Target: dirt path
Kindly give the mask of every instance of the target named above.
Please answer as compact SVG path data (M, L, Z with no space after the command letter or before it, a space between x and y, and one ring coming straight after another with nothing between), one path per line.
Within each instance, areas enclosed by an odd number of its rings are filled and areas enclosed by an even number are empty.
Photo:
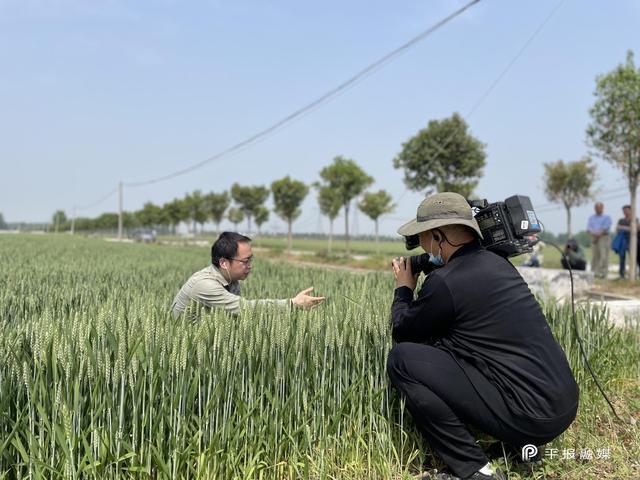
M597 281L593 286L592 291L600 293L618 295L631 298L640 299L640 282L637 281L633 283L627 280L609 280L605 281Z
M260 257L272 263L280 263L284 262L301 267L320 268L330 270L346 271L358 274L366 274L380 272L385 270L380 270L350 265L346 265L327 262L303 260L299 258L308 255L314 255L313 251L293 251L291 256L283 254L276 256L269 256L273 251L272 249L263 247L253 247L254 252L264 252L266 255ZM616 295L640 299L640 281L632 283L627 280L610 280L602 281L598 280L593 286L592 293L598 293ZM209 246L209 242L201 240L196 242L192 240L186 244L194 244L200 246ZM183 245L186 243L162 241L158 243L173 245Z
M283 257L266 257L265 259L272 263L278 263L285 262L294 265L304 267L319 268L331 270L338 270L361 274L377 273L381 272L378 270L356 267L348 265L339 265L335 264L305 261L293 258Z

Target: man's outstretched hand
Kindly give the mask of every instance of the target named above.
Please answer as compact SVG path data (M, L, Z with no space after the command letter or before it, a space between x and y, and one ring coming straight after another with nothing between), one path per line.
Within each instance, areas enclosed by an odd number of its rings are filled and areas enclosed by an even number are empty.
M308 294L313 291L313 287L310 287L299 292L292 300L293 305L299 308L306 309L316 306L324 301L325 297L315 297Z

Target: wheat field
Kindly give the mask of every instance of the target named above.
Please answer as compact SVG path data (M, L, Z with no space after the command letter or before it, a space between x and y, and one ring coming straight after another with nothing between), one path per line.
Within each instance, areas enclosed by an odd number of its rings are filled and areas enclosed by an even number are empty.
M411 478L424 466L437 466L388 383L384 367L391 342L388 324L393 285L390 273L356 274L308 268L257 260L252 276L242 286L247 298L288 298L307 285L328 298L324 305L310 311L291 311L268 307L246 310L237 318L215 311L194 322L173 319L169 312L172 298L189 275L209 263L209 251L203 248L121 244L67 236L6 235L0 238L0 455L0 478L77 478L354 479L359 478L390 479ZM618 427L581 363L566 307L545 306L550 324L566 351L582 391L579 418L569 431L554 441L554 448L612 446L611 457L571 463L552 457L540 471L528 472L504 459L496 461L515 478L589 478L590 472L602 472L603 478L633 478L633 459L638 457L638 437L626 427ZM638 367L640 360L637 329L620 330L609 327L602 311L581 312L579 317L591 361L625 415L638 414L639 396Z

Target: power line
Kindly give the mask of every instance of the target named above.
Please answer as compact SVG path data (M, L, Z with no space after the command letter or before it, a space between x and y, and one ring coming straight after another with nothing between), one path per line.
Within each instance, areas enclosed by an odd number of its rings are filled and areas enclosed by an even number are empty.
M593 197L599 200L607 200L612 199L619 198L630 193L627 188L623 186L617 188L606 190L599 192ZM548 202L550 203L543 204L536 207L536 211L550 211L561 206L559 202ZM610 194L616 194L612 196Z
M295 111L274 124L242 141L200 162L170 174L143 181L124 183L128 187L137 187L162 182L185 174L198 169L231 153L262 140L272 133L281 129L339 95L374 73L421 41L480 1L481 0L473 0L462 7L430 27L404 44L385 55L362 70L347 80L310 103Z
M75 209L80 210L84 210L92 208L98 205L106 200L115 194L118 190L118 188L115 188L104 196L100 197L100 199L90 204L79 206L74 207Z
M533 33L525 42L517 53L507 65L491 85L485 92L479 100L475 103L467 114L467 117L470 117L480 105L491 93L520 57L538 35L559 9L566 0L560 0L554 7L543 21Z
M202 167L207 164L226 156L237 153L263 140L323 105L354 86L383 67L465 11L481 0L473 0L402 45L368 66L344 82L307 105L295 111L291 114L267 128L207 159L191 166L168 175L138 182L123 183L122 186L137 187L158 183L190 172ZM467 119L473 114L492 92L566 0L560 0L501 72L488 88L472 106L466 115ZM92 204L77 208L86 209L98 205L117 192L118 187ZM446 148L455 135L451 135L440 148ZM399 202L409 192L408 187L395 202Z
M492 92L530 45L563 4L566 0L560 0L552 9L542 22L538 26L534 31L527 39L515 55L497 77L472 106L463 118L469 118L480 106ZM453 132L440 147L442 149L446 148L455 136ZM409 190L408 186L396 201L398 204ZM429 163L435 159L437 154L434 154L429 160Z
M612 200L625 197L629 195L629 192L622 192L610 195L602 197L599 197L599 201L605 201ZM540 208L536 208L536 213L544 213L551 212L555 210L565 208L561 205L556 203L556 205Z

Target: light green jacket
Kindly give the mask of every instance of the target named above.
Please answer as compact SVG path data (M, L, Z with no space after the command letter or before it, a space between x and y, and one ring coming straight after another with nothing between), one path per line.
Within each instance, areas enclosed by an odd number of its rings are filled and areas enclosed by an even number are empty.
M177 294L173 301L172 308L174 318L178 317L186 311L189 316L195 318L198 307L203 307L207 310L214 308L222 308L230 314L239 314L241 306L251 306L261 304L274 304L284 307L291 306L291 299L271 299L245 300L240 297L240 286L238 281L229 283L221 273L219 269L213 265L209 265L191 276Z

